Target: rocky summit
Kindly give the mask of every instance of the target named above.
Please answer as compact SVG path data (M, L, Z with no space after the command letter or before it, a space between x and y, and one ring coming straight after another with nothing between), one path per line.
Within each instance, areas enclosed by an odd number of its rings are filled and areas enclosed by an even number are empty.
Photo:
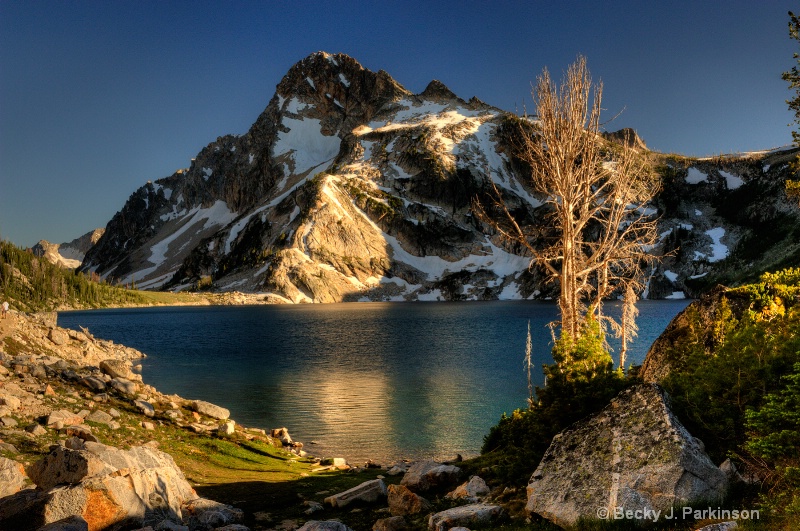
M538 227L546 227L541 201L526 188L524 166L513 154L515 116L476 99L463 100L437 80L419 94L410 92L384 71L372 72L347 55L318 52L294 65L277 87L275 95L246 134L221 136L200 151L189 167L140 187L108 224L104 235L87 253L80 269L144 289L198 289L268 293L283 302L331 302L361 300L463 300L542 298L554 295L556 289L535 269L529 270L530 257L506 242L476 214L474 201L497 187L507 208L519 219ZM616 143L625 143L648 159L663 188L645 213L659 218L660 242L652 251L667 258L650 272L644 298L677 298L696 295L717 283L735 283L800 255L800 243L791 235L800 225L800 215L784 195L783 186L794 149L696 159L652 153L637 136L621 133L604 136L610 152ZM769 239L757 236L765 225L771 227Z
M74 269L80 266L86 254L100 238L104 232L104 229L95 229L69 242L58 244L54 244L42 239L35 245L31 249L34 255L42 257L55 264L67 268Z

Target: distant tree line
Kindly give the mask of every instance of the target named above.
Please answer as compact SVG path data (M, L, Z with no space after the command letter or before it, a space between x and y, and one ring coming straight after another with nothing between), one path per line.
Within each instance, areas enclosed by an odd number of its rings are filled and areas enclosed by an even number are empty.
M31 252L6 241L0 241L0 295L3 300L8 300L16 309L24 311L38 311L51 310L63 307L99 307L117 304L143 302L141 295L100 281L96 274L86 275L80 272L62 268L42 258L37 257Z

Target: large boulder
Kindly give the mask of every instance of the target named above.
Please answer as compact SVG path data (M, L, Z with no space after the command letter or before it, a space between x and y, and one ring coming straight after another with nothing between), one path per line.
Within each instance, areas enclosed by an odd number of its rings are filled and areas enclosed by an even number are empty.
M727 490L728 482L724 473L710 461L699 441L690 435L670 411L668 394L656 384L644 384L623 391L602 411L574 424L555 437L530 480L526 510L540 515L561 526L572 526L581 517L596 518L600 507L612 513L622 510L664 511L675 505L700 500L722 499Z
M412 464L402 479L401 484L415 492L422 492L455 485L461 477L462 473L461 469L455 466L442 464L434 461L420 461Z
M25 484L27 477L23 466L19 463L13 460L2 457L0 457L0 498L14 494L21 490Z
M47 415L45 423L49 428L60 424L61 426L75 424L81 424L84 419L78 414L65 410L56 410Z
M431 515L428 524L429 529L433 531L446 531L455 527L465 527L471 529L476 526L484 526L503 517L505 513L501 506L488 504L479 503L469 505L461 506L450 509Z
M131 370L131 362L117 359L107 359L100 362L99 367L102 372L113 378L121 378L130 380L134 376Z
M387 485L380 479L377 479L364 482L348 490L331 496L324 499L324 502L335 508L337 507L341 508L346 506L353 502L373 503L387 495Z
M198 497L170 456L153 448L142 446L124 450L96 443L71 440L71 448L53 446L49 454L28 469L29 476L38 486L37 490L25 490L0 500L0 529L30 530L73 516L81 516L87 523L90 531L110 528L123 522L127 525L143 525L146 520L170 518L180 522L182 515L181 505Z
M227 420L230 416L230 411L226 409L211 403L199 400L195 400L191 402L190 407L192 410L204 415L220 420Z
M399 516L416 514L425 512L431 509L431 505L429 501L411 491L403 485L389 485L387 489L388 501L390 512L393 516Z
M488 486L483 479L478 476L472 476L468 481L459 486L453 491L447 494L446 497L452 499L463 499L472 503L479 501L479 499L489 494L490 490Z

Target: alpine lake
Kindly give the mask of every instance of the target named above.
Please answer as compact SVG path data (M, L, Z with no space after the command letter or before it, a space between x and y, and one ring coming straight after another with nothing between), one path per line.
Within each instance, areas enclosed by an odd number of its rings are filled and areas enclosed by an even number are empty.
M67 328L87 327L95 336L133 347L148 355L142 362L142 379L163 393L208 401L229 409L237 423L266 429L285 427L313 456L344 457L356 465L370 459L383 464L403 458L453 459L458 453L465 457L478 454L485 434L501 415L526 406L528 387L524 358L528 322L532 333L533 384L543 385L542 365L552 363L549 323L557 319L557 308L553 302L511 301L479 302L353 303L313 305L166 307L60 312L58 324ZM639 334L629 350L629 363L641 364L651 344L690 300L640 301ZM605 306L611 315L621 311L617 302ZM611 341L616 363L618 345Z

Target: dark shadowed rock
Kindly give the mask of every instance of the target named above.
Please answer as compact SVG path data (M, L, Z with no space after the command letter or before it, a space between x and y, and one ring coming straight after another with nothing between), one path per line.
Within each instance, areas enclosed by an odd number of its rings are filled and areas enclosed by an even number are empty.
M91 390L98 392L106 390L106 385L104 381L98 378L89 376L81 379L80 383Z
M403 531L408 529L408 525L403 516L392 516L392 517L380 519L373 524L372 531Z
M250 531L250 528L244 525L240 524L230 524L224 526L215 528L213 531ZM160 529L155 531L161 531Z
M354 531L344 524L335 520L321 521L316 521L312 520L305 523L298 531Z
M696 342L702 345L705 351L710 353L715 344L713 323L724 298L727 299L729 307L735 316L739 316L749 303L748 297L738 295L734 292L729 292L724 286L719 286L692 303L674 317L665 330L653 343L649 349L641 368L640 375L645 382L656 383L661 382L674 370L682 370L685 366L685 357L691 350L684 345L688 342Z
M720 499L725 495L728 483L724 473L710 461L697 440L691 436L670 411L668 395L657 385L645 384L623 391L602 411L569 427L556 436L532 476L528 488L527 512L538 514L561 526L572 526L581 517L596 518L598 508L633 510L666 510L677 504L695 501Z
M71 516L55 522L51 523L40 528L36 531L89 531L89 526L85 519L80 516Z
M738 528L738 523L735 521L728 521L719 523L711 524L698 529L695 531L731 531Z

